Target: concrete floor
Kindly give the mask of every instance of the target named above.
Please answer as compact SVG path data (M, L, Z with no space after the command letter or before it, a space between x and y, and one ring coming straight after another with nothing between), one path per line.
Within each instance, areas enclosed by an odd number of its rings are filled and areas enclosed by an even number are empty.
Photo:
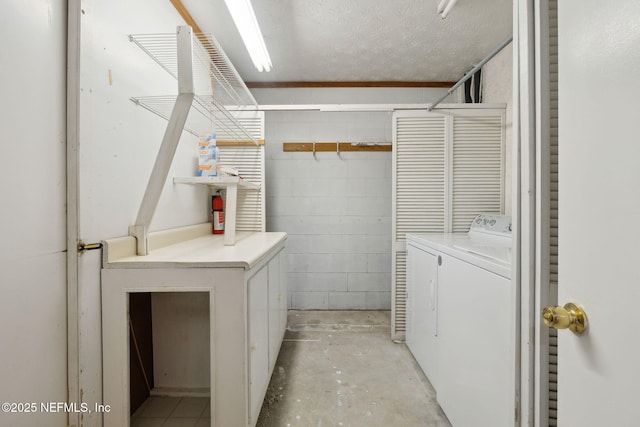
M392 343L390 336L390 313L386 311L289 311L288 327L257 424L260 427L317 427L321 426L386 427L452 427L437 403L433 389L404 344Z

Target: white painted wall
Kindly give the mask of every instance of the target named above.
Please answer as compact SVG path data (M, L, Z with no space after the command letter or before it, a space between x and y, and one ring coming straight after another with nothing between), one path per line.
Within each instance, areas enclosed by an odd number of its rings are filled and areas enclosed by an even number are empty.
M290 235L287 242L289 262L289 307L293 309L391 309L391 233L392 177L391 152L361 152L317 153L315 160L312 153L283 153L282 142L333 142L392 141L391 114L384 112L268 112L266 116L266 143L267 231L286 231ZM435 100L444 93L444 89L391 89L383 88L315 89L256 89L252 91L260 104L348 104L381 103L427 103Z
M0 426L66 425L66 413L44 413L40 411L40 402L66 402L66 285L65 146L66 0L11 0L3 3L0 18L0 38L3 44L0 59L0 85L2 96L0 104L0 127L3 139L0 160L0 236L0 375L0 402L37 403L37 413L28 414L0 412Z
M177 82L140 49L128 40L128 35L134 33L175 33L176 27L185 23L170 3L151 0L95 0L82 3L81 20L81 50L79 155L80 161L79 184L80 216L79 235L87 243L128 234L128 227L134 223L167 122L129 101L132 96L166 95L177 94ZM84 402L102 402L102 387L100 273L100 254L95 250L80 257L79 273L80 387ZM208 221L208 189L172 183L172 176L189 176L195 174L197 141L191 134L184 132L151 227L152 231ZM83 426L101 426L101 415L94 413L84 415Z
M512 83L513 57L513 43L511 43L487 63L483 68L483 102L488 103L501 103L506 104L505 155L505 213L511 215L512 197L512 115L513 87Z
M130 33L175 33L177 25L185 25L171 3L146 0L131 2L124 0L97 0L83 5L82 24L81 71L80 155L81 173L80 199L82 203L81 234L86 241L128 235L128 226L134 223L167 122L130 101L130 96L168 95L177 94L177 82L140 49L127 38ZM198 139L185 132L177 151L172 170L151 227L152 231L206 221L207 203L205 189L189 186L172 184L172 175L195 174L197 163L195 154Z
M210 297L209 293L179 292L166 293L160 292L152 295L152 314L154 374L154 383L156 388L210 388L210 313Z

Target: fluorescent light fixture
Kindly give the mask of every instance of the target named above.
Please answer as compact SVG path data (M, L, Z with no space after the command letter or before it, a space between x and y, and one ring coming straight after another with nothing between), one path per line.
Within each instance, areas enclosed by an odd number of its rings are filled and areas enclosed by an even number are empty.
M458 0L441 0L438 5L437 8L437 13L441 15L442 19L446 18L449 13Z
M254 64L258 71L270 71L272 64L261 32L253 9L250 0L225 0L228 9L241 36L243 41Z

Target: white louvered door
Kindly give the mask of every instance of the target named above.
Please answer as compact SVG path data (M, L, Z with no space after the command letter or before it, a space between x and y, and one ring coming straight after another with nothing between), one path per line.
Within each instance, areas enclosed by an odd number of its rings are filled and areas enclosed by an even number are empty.
M244 180L261 185L259 191L239 188L237 196L236 230L241 231L266 231L265 214L265 145L248 145L223 145L219 147L220 155L220 165L238 169ZM264 112L233 112L236 119L255 139L264 140ZM224 141L232 136L225 133L225 126L217 131L217 140Z
M406 328L406 234L421 232L443 232L445 225L445 191L446 183L445 166L446 162L445 147L445 126L446 116L441 114L423 114L419 112L395 112L394 116L393 181L393 213L392 278L393 284L392 300L393 338L403 340Z
M504 109L462 108L432 111L415 110L395 111L393 119L393 147L392 270L392 339L405 340L406 320L406 233L452 232L466 232L474 216L480 213L499 213L503 212L504 164Z
M474 217L479 213L503 212L504 208L503 188L504 178L504 160L503 125L504 117L494 112L474 111L459 111L452 116L452 164L450 176L451 180L451 208L452 216L451 231L455 233L462 232L467 232Z

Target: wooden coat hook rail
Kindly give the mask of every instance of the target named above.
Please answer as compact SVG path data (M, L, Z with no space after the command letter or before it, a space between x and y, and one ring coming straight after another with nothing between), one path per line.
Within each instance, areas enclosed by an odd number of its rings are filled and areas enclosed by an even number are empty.
M311 152L315 154L317 152L335 152L339 154L342 152L355 151L392 151L392 145L389 143L362 143L340 142L283 142L283 152Z

